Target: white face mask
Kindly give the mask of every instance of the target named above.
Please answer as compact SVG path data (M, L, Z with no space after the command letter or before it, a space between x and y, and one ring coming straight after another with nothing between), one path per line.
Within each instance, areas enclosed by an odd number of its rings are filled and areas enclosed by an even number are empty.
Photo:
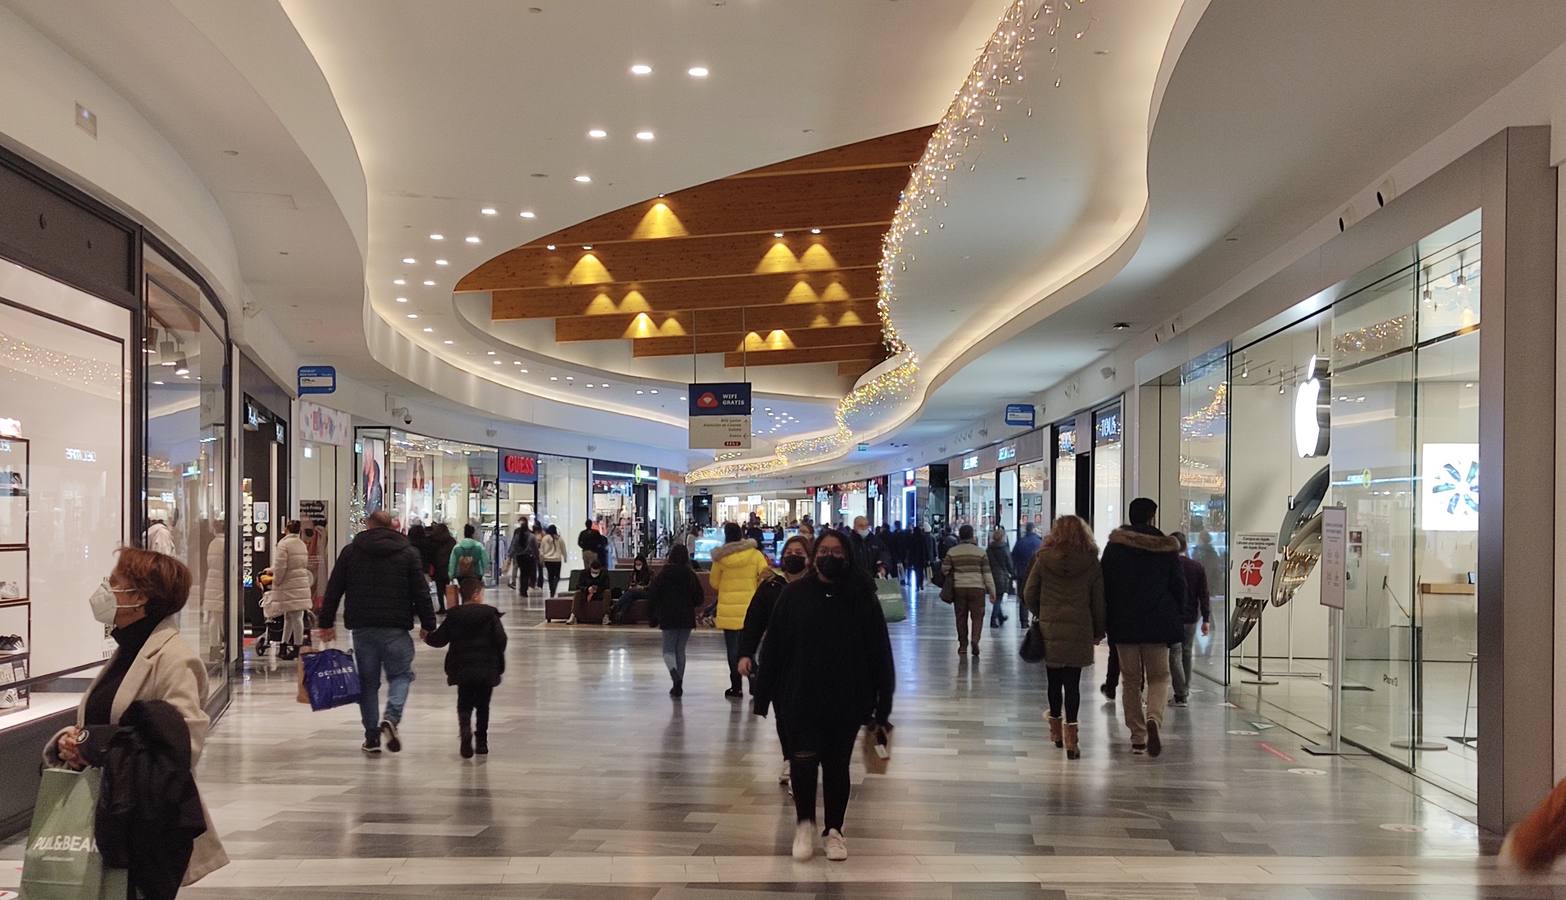
M103 625L110 626L114 625L117 609L138 608L144 604L120 605L117 600L116 594L125 593L135 593L130 589L116 589L112 587L108 579L104 579L88 600L94 619Z

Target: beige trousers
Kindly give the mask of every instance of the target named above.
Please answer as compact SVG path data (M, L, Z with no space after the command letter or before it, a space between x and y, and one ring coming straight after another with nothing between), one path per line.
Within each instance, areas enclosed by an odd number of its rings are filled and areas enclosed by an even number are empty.
M1147 741L1146 722L1150 719L1162 727L1164 711L1169 701L1171 681L1169 649L1167 644L1116 644L1116 650L1121 664L1122 698L1124 718L1134 745L1145 745ZM1147 685L1145 704L1143 691L1144 677Z

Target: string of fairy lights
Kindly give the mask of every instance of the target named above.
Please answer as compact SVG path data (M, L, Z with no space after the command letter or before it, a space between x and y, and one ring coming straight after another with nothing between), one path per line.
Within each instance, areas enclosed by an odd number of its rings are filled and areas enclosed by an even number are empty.
M822 434L779 443L771 456L757 459L717 461L688 473L689 481L730 480L769 474L794 465L823 461L846 451L860 433L884 411L902 405L914 397L919 384L919 358L896 327L895 314L899 299L897 277L917 261L915 241L945 228L941 213L949 206L947 192L954 176L977 169L979 143L988 135L998 135L1002 143L1010 140L997 115L1005 109L1004 90L1025 80L1024 50L1042 38L1050 39L1048 77L1058 89L1061 85L1059 41L1067 36L1080 41L1095 22L1092 17L1078 30L1074 21L1089 0L1011 0L932 135L900 196L889 230L883 238L877 302L884 344L895 362L856 387L836 405L834 428ZM1023 106L1027 97L1018 95L1011 102Z

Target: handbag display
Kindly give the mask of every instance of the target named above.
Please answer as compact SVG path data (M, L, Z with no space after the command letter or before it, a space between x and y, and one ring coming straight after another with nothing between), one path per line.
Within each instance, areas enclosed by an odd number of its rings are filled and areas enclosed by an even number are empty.
M304 683L312 710L319 711L358 703L361 695L361 684L353 658L349 653L333 648L329 648L300 657L300 665L304 673Z
M81 771L59 768L43 769L24 854L20 895L31 900L122 900L129 894L127 870L106 867L96 842L96 810L101 787L102 769L92 768Z
M1046 651L1045 642L1040 623L1035 619L1027 631L1019 647L1019 656L1025 661L1031 663L1039 663L1045 660Z
M901 583L897 579L883 578L877 578L877 598L882 610L885 621L889 624L907 620L908 612Z

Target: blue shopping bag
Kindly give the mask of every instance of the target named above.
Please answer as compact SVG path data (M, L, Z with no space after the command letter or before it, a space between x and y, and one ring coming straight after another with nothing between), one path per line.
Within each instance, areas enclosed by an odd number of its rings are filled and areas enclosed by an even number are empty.
M361 695L360 681L353 657L349 653L333 648L328 648L315 653L305 654L300 657L304 675L304 684L312 710L319 711L358 703Z

